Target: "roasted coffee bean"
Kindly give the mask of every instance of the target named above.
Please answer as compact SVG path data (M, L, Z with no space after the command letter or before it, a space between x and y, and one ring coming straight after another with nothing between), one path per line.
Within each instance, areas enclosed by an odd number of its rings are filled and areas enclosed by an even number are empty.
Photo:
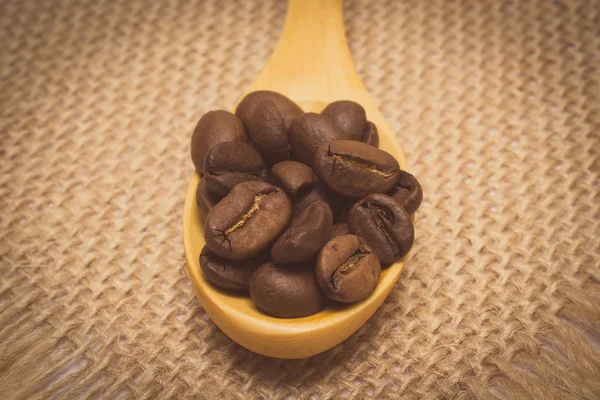
M347 222L338 222L340 223L335 223L332 227L329 238L329 240L331 240L336 237L346 235L351 233Z
M391 197L406 210L409 214L413 214L419 207L422 201L423 195L422 187L416 178L408 172L401 170L398 176L395 187L387 194Z
M224 197L236 185L243 182L263 180L266 175L266 170L260 155L250 144L235 141L220 143L214 146L207 152L204 163L205 178L208 191L215 196L220 197Z
M325 201L329 206L335 219L340 208L341 200L335 194L328 190L316 179L312 187L307 191L300 192L295 200L294 199L292 213L293 217L297 216L309 205L313 202L319 200Z
M303 114L303 110L289 98L279 93L270 91L255 91L245 96L237 106L235 114L240 118L247 129L250 127L250 121L257 106L265 100L270 100L274 102L285 122L286 130L293 119Z
M312 168L314 155L318 147L323 143L327 143L331 140L340 139L345 136L344 131L333 122L330 118L323 115L312 113L306 113L293 120L288 130L288 137L291 147L291 152L292 158L308 165Z
M276 263L285 264L305 262L314 258L322 247L327 242L333 223L333 217L330 207L323 201L315 201L303 210L297 217L293 219L290 225L274 244L271 250L271 259Z
M253 274L258 267L268 261L269 253L264 253L252 259L238 261L234 261L223 258L210 251L205 245L200 254L200 267L205 278L215 285L225 289L242 290L247 291L248 289L250 280Z
M378 283L381 270L381 266L377 257L364 240L357 236L349 234L337 237L326 243L320 252L317 260L316 271L318 283L327 297L340 302L356 302L370 295L374 290Z
M370 145L374 147L379 147L379 137L377 128L375 124L370 121L367 121L367 123L362 141L363 142Z
M360 141L364 138L366 122L367 123L365 110L361 105L355 102L346 100L339 101L336 101L326 106L321 113L322 114L332 119L345 133L343 139Z
M341 200L339 203L336 215L336 217L334 221L335 223L342 222L347 222L347 218L349 213L350 208L353 206L356 200L354 199L345 198L341 198Z
M324 297L317 282L313 266L311 265L301 268L288 268L270 262L260 266L251 278L249 289L251 297L259 309L273 316L287 318L308 316L321 310L324 304Z
M270 166L281 161L286 160L290 158L290 148L284 118L278 110L274 101L269 99L263 101L257 106L248 122L248 126L247 133L252 143L261 155L266 165Z
M284 161L274 165L271 171L274 177L275 183L284 190L287 194L293 198L295 198L299 193L304 192L313 186L314 182L314 177L313 170L305 164L294 161Z
M394 187L399 171L399 164L393 156L386 152L361 142L345 140L333 140L320 146L315 156L313 169L321 181L332 190L344 196L355 198L360 198L373 193L387 193Z
M266 182L254 181L237 184L229 194L210 210L206 218L204 229L204 235L206 243L210 250L222 257L233 260L244 260L258 255L275 241L285 229L291 220L291 203L284 191Z
M202 179L197 187L196 194L196 203L198 207L201 218L205 218L210 209L217 204L220 198L208 192L206 186L206 180Z
M196 169L201 173L203 172L204 161L205 155L211 147L219 143L233 141L248 142L248 138L241 120L236 116L229 112L221 110L208 112L200 119L193 132L191 143L191 158Z
M234 115L225 111L208 112L198 123L192 138L192 160L202 178L195 193L199 215L204 218L204 236L206 243L200 256L200 266L204 277L213 284L225 289L247 291L259 309L278 317L301 317L316 313L323 307L327 297L336 301L350 303L366 298L376 290L382 267L405 255L414 243L414 229L409 215L417 210L422 200L422 188L414 177L401 169L393 156L378 148L380 139L376 125L367 119L364 108L355 102L344 100L328 104L320 114L306 113L289 98L271 91L257 91L249 94L240 102Z
M383 265L388 264L408 253L414 242L414 228L408 212L389 196L381 194L372 194L357 202L350 211L348 221L351 232L363 238L373 250Z

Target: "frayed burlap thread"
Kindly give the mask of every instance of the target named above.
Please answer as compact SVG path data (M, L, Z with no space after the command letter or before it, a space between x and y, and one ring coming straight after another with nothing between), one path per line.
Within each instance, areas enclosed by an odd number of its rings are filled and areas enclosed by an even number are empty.
M310 359L285 361L258 356L233 343L212 323L196 299L184 268L181 235L183 199L192 168L188 153L191 130L202 113L215 108L230 109L270 55L281 29L286 7L283 1L246 2L188 1L34 1L5 0L0 3L0 285L0 399L128 398L283 399L293 398L600 399L600 1L417 1L345 1L345 22L352 53L360 73L401 143L412 172L422 181L426 197L417 217L417 241L397 286L373 318L343 344Z

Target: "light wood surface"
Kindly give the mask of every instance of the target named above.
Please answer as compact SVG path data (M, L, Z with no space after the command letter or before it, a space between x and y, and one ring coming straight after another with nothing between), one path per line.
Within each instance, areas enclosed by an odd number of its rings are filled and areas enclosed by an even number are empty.
M200 177L195 171L187 191L184 211L183 232L184 246L189 275L200 302L215 323L233 340L252 351L268 356L282 358L304 358L320 353L343 341L367 321L382 303L398 279L404 263L398 262L382 271L381 279L374 293L366 299L358 303L327 308L316 314L308 317L289 319L271 317L258 310L248 296L240 296L217 289L203 278L199 265L199 254L204 245L203 228L195 202L195 193ZM342 14L342 0L290 0L284 28L277 46L267 64L247 91L271 90L283 93L295 101L306 111L320 112L327 103L335 100L348 99L360 103L366 109L367 117L377 125L380 136L380 147L397 157L402 168L406 169L403 155L396 143L389 127L365 88L356 71L350 55L345 35Z

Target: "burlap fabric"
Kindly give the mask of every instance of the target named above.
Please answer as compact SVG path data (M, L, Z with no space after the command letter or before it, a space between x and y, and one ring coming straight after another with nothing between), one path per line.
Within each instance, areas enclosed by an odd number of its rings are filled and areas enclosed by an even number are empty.
M184 270L181 229L184 194L192 169L188 154L190 134L199 116L210 109L231 107L268 58L282 26L286 5L281 1L43 1L3 0L0 4L0 274L0 399L94 398L446 398L498 398L503 399L600 398L600 26L599 1L345 1L345 18L352 54L363 79L395 131L413 171L423 184L426 198L419 213L416 244L397 287L371 320L343 344L310 359L286 361L258 356L232 342L214 325L200 306Z

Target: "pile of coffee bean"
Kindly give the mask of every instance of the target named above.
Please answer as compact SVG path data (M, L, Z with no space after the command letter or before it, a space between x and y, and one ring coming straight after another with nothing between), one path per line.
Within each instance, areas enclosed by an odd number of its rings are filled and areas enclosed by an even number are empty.
M343 100L334 102L325 107L320 114L305 112L290 99L278 93L267 91L249 93L240 103L234 114L223 110L207 112L198 123L191 139L191 158L202 179L197 187L196 200L204 225L205 246L200 254L200 264L204 277L213 284L223 289L248 292L258 308L276 317L300 317L317 313L329 301L352 303L368 297L377 286L382 268L407 254L413 244L414 230L410 215L417 210L422 200L422 190L418 181L409 173L400 169L398 162L392 155L380 149L377 127L367 119L364 108L355 102Z

